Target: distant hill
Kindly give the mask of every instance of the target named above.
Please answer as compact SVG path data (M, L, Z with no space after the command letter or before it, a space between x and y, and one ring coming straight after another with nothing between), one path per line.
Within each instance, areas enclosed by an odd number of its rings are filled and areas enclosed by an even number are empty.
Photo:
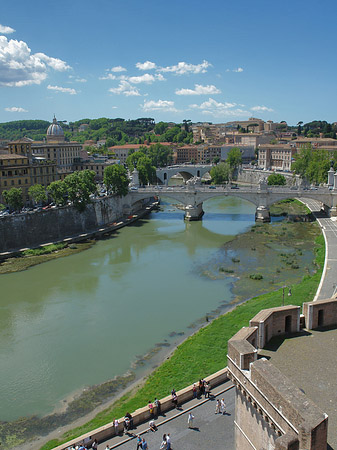
M188 143L192 142L192 133L189 128L189 121L185 121L184 125L161 122L156 124L153 118L142 118L131 120L125 120L121 118L112 119L106 118L101 118L97 119L83 119L67 124L61 123L67 141L74 140L82 143L87 140L91 140L95 141L107 139L107 147L115 145L122 145L127 143L142 144L146 142L175 142ZM19 139L25 136L35 140L41 140L46 137L46 132L50 122L39 120L21 120L0 124L0 140L14 140ZM79 127L84 124L89 125L84 131L80 132Z

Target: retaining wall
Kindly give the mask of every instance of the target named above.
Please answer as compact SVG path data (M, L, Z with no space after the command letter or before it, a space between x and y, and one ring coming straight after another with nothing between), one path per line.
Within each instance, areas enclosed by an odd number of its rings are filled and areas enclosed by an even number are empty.
M86 208L82 213L72 206L63 207L30 213L11 215L0 218L0 253L26 248L35 247L42 244L58 241L70 237L93 231L122 217L137 211L150 201L150 199L142 200L132 205L130 196L120 197L115 195L95 200L90 204Z

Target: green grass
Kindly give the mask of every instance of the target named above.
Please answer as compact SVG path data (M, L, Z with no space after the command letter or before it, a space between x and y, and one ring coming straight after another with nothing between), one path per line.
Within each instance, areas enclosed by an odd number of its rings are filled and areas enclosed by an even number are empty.
M167 360L147 378L143 386L139 388L137 392L129 392L111 406L98 414L95 418L83 425L67 432L58 440L49 441L40 450L49 450L58 445L110 422L115 418L122 417L127 411L131 412L145 405L156 397L160 398L168 395L173 387L178 390L200 379L221 369L227 365L227 341L242 327L248 325L250 319L262 309L281 306L282 302L282 289L277 290L251 299L244 303L237 306L231 311L215 320L207 326L201 329L178 346L171 358ZM312 300L316 292L321 277L325 254L324 239L321 234L316 240L316 259L317 271L313 276L305 275L300 283L291 286L292 296L284 299L290 304L301 306L303 302Z
M48 254L65 248L68 245L65 243L60 243L56 244L52 244L44 246L39 248L33 249L29 249L22 252L23 257L24 256L36 256Z

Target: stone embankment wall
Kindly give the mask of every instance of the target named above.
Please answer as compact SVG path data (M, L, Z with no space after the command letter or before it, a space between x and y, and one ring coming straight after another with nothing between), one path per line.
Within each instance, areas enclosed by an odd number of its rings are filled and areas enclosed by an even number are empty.
M139 210L151 200L147 199L138 202L132 205L131 199L128 195L124 197L110 196L95 200L86 207L85 211L81 212L77 211L74 207L70 206L46 210L38 212L14 215L11 215L0 218L0 252L6 252L24 248L30 248L46 243L58 241L70 237L93 231L122 217L133 213Z
M248 169L241 169L238 173L237 181L252 184L258 184L261 178L269 178L267 177L275 172L272 171L267 171ZM291 186L297 183L301 183L299 179L291 173L282 172L282 175L286 178L286 182L287 186Z

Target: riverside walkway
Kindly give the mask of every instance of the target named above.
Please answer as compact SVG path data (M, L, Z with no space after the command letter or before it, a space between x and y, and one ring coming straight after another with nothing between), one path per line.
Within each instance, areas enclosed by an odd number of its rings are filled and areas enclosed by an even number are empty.
M228 381L211 390L213 395L210 399L194 399L181 405L181 410L172 410L154 420L159 429L155 432L149 431L148 423L141 424L132 431L135 435L140 434L148 443L149 450L159 449L164 434L170 433L172 448L175 450L190 450L194 449L231 450L235 449L234 439L235 393L233 386L230 381ZM123 450L137 450L136 438L125 435L114 437L98 445L98 450L105 450L107 445L112 449L117 448ZM215 414L216 399L224 398L226 405L226 414ZM193 427L194 428L188 429L187 418L190 410L195 417Z
M331 298L337 291L337 221L327 217L323 214L322 214L320 202L312 199L305 198L297 198L311 210L320 226L326 242L326 248L325 263L321 280L314 300Z

